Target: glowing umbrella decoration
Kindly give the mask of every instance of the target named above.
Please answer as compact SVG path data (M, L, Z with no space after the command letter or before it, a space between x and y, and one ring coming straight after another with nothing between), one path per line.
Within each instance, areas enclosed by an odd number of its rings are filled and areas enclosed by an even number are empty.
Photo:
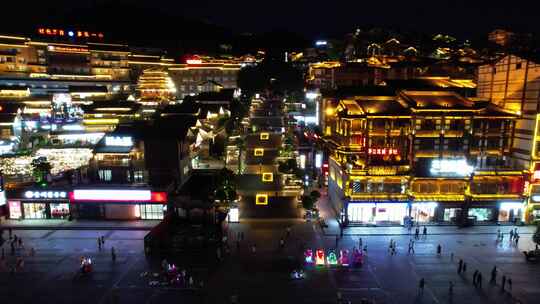
M313 259L313 251L311 249L307 249L304 254L305 258L305 262L308 264L313 264L314 260Z
M316 265L325 265L325 254L323 250L320 249L316 251L316 257L315 259Z
M352 260L354 266L361 266L363 262L363 257L361 251L357 249L354 249L352 258L353 262Z
M327 259L329 265L337 265L338 263L338 261L336 253L332 250L330 250L328 254Z
M340 250L340 254L339 263L340 265L348 267L350 265L349 256L349 251L345 249L346 250Z

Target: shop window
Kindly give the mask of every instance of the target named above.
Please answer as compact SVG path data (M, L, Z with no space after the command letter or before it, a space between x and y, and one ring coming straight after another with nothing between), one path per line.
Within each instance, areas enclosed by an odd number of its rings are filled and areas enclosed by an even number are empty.
M136 182L144 182L144 171L137 170L139 171L133 171L133 181Z
M112 171L110 170L98 170L99 179L102 181L111 181L112 179Z
M157 204L142 204L138 206L139 210L139 214L141 219L157 219L155 220L163 219L164 215L164 210L163 205Z

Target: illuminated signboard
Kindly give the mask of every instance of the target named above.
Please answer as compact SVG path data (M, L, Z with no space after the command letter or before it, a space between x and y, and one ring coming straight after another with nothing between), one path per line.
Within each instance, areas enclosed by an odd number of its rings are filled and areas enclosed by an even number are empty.
M472 166L468 165L465 159L433 159L431 165L430 172L434 175L444 175L463 176L467 176L471 174L474 169Z
M8 205L9 209L9 217L12 219L18 219L22 217L21 204L21 202L19 201L9 201Z
M74 53L85 53L89 51L85 48L75 47L66 47L54 46L50 45L49 47L48 45L48 50L52 52Z
M146 202L159 202L163 203L167 201L167 194L164 192L153 192L149 190L124 190L102 189L78 189L73 191L71 198L74 201L92 201L115 202L129 201Z
M75 30L69 30L53 28L47 28L41 27L43 28L38 28L38 32L40 35L51 36L61 37L82 38L97 38L102 39L104 38L104 34L100 32L94 32Z
M0 206L2 206L6 204L6 200L5 193L2 189L2 191L0 191Z
M133 146L133 141L131 136L106 136L105 138L105 142L106 146L121 146L128 147Z
M323 40L319 40L315 42L315 45L318 46L325 46L329 43L327 41Z
M67 199L67 192L65 191L35 191L29 190L24 193L24 197L28 199Z
M397 149L389 148L369 148L368 150L368 154L373 155L398 155L399 153Z

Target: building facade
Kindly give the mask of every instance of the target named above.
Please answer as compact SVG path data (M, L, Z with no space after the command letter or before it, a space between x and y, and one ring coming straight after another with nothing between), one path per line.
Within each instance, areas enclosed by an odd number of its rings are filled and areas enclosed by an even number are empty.
M489 100L503 108L510 110L518 114L512 148L512 158L518 168L524 170L528 173L528 185L527 193L529 201L526 218L529 223L540 219L540 172L540 155L537 150L539 142L537 136L539 126L540 102L540 57L532 55L528 56L520 56L509 54L494 62L478 67L478 79L477 96Z
M411 221L420 223L435 222L462 223L469 218L481 222L506 222L522 219L524 210L523 190L524 182L523 172L512 168L510 157L511 135L515 125L516 115L487 102L475 102L451 92L433 91L402 91L394 96L357 96L351 99L342 99L336 107L327 112L326 121L325 140L329 155L328 191L335 210L340 216L343 223L380 224L405 224Z

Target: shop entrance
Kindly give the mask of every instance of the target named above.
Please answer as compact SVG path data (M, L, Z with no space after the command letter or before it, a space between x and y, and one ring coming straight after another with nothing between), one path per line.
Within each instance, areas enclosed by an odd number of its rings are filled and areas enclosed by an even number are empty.
M375 203L349 203L347 213L348 211L348 219L350 222L361 223L370 223L374 222L375 212Z
M475 221L481 222L485 222L492 221L494 218L494 209L492 208L470 208L468 212L468 216L470 217L474 217Z
M444 210L443 221L445 222L449 222L456 223L459 218L461 214L462 210L461 208L445 208Z
M404 218L407 214L407 203L376 203L376 222L382 224L403 224Z
M501 222L514 222L522 219L523 211L523 204L520 202L504 202L500 204L498 221Z
M47 218L46 211L46 204L44 203L23 203L24 217L26 219L45 219Z
M141 204L139 205L140 217L142 219L152 219L156 220L163 219L164 215L164 210L163 205L159 204Z
M56 219L63 219L68 217L70 213L69 204L67 203L51 203L50 206L51 218Z
M435 220L435 211L438 205L437 203L433 202L426 202L424 203L415 203L411 204L411 215L415 222L418 223L423 223L434 222Z

